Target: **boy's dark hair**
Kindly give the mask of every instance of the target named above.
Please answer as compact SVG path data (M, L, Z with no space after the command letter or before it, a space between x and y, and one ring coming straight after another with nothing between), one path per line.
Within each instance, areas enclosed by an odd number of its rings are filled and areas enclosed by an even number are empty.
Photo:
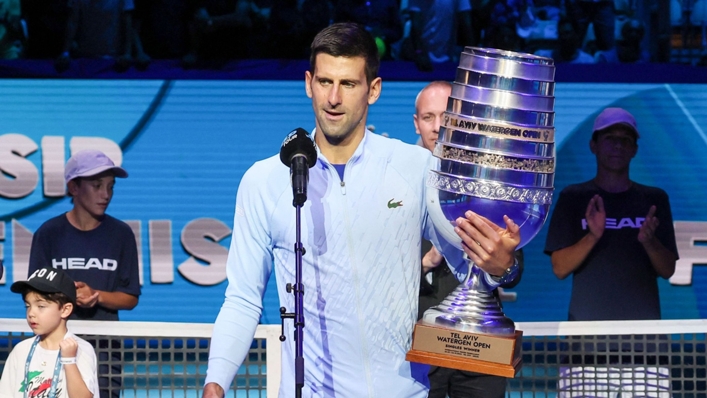
M366 78L369 85L378 75L380 63L378 49L374 39L370 33L362 26L358 24L349 22L341 22L332 24L318 33L311 44L310 66L312 74L315 71L317 55L321 53L330 55L336 57L363 57L366 63L365 70Z
M51 302L57 303L60 308L69 303L74 303L66 294L60 292L54 293L50 293L42 292L31 287L27 286L22 292L23 301L25 301L27 296L30 292L34 292L45 300Z
M72 181L76 183L77 187L80 187L82 182L82 177L78 177L71 180ZM73 201L74 199L70 189L67 189L67 196L71 197L71 202L73 205Z

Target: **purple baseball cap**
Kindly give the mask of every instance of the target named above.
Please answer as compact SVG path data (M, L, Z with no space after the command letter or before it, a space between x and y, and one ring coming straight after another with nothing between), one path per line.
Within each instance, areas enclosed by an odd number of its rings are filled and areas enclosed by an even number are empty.
M96 175L108 170L112 170L115 177L124 178L129 175L123 168L116 166L112 160L106 156L103 152L95 150L82 150L75 153L67 162L65 166L65 179L66 183L78 177L88 177Z
M603 110L596 118L594 122L593 132L605 129L616 124L622 124L628 127L635 132L636 138L640 138L640 135L638 131L636 121L632 114L622 108L614 107L610 107Z

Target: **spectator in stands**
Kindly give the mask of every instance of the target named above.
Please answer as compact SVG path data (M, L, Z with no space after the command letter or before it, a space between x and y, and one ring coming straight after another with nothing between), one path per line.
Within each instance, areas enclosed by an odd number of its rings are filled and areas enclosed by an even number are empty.
M565 4L566 16L576 25L576 34L578 35L581 46L587 34L590 23L593 27L597 50L604 51L613 49L615 40L615 23L614 0L565 0Z
M333 3L329 0L283 0L274 2L271 8L269 23L269 36L268 43L270 47L267 57L277 59L306 59L309 54L309 45L317 33L322 29L331 24L334 19L335 8Z
M556 63L574 63L589 64L594 63L594 58L590 55L581 49L581 38L577 34L572 21L564 17L558 22L558 38L556 42L555 48L549 49L540 49L535 52L535 55L553 58Z
M116 65L121 68L130 63L132 51L133 33L131 12L134 8L133 0L68 0L69 14L63 50L55 65L58 71L62 71L68 69L71 57L86 58L111 58L116 60Z
M27 25L27 41L25 58L36 59L56 59L62 53L66 40L66 33L68 14L67 0L50 0L46 1L26 0L22 0L22 17L25 21Z
M193 18L188 25L189 37L189 51L182 59L184 67L192 67L200 60L223 62L235 59L259 58L264 55L267 37L267 22L269 18L270 8L262 7L254 0L197 0L197 6L193 14Z
M25 281L18 281L11 285L11 292L21 293L25 305L27 322L37 337L25 339L14 347L6 360L0 380L0 397L9 398L44 397L61 398L89 398L96 397L98 392L96 355L92 346L86 341L68 331L67 321L76 304L76 292L73 280L63 271L45 267L37 270Z
M440 367L432 366L429 371L430 390L428 398L444 398L448 396L458 398L493 398L503 398L506 388L506 378L502 377ZM440 303L459 285L459 281L449 268L444 258L428 239L423 239L422 244L421 275L418 320L422 318L425 310ZM413 117L416 133L421 136L419 144L433 152L452 86L447 81L433 81L419 92L415 102L416 111ZM512 287L519 283L523 267L522 250L515 253L519 266L519 277L503 287ZM494 294L498 299L498 291L494 289Z
M524 52L533 53L541 48L551 47L548 43L554 42L558 37L557 26L562 14L563 0L534 0L528 3L528 5L516 25L516 33L524 40Z
M621 28L621 38L617 41L615 47L606 51L597 51L594 57L597 63L644 63L650 61L650 57L649 52L642 48L642 41L645 31L643 24L639 20L631 19L625 22Z
M20 0L5 0L0 2L0 59L13 59L20 58L24 50L24 39L26 26L21 18L21 8Z
M306 28L299 0L281 0L275 2L271 8L269 21L268 42L268 58L281 59L305 59L309 42L306 37L305 32Z
M528 5L527 0L513 0L509 1L497 0L493 0L488 24L483 42L485 46L511 51L523 51L524 43L522 39L516 32L516 26L520 20Z
M469 0L409 0L407 12L411 22L411 28L409 40L403 46L401 58L414 61L419 70L430 71L434 69L434 64L449 62L457 63L463 46L476 44L471 24L471 6Z
M661 315L657 278L668 278L673 275L678 257L672 218L668 195L660 188L646 186L632 181L629 176L629 166L638 149L637 141L640 137L635 118L622 108L606 108L596 118L589 146L596 159L597 173L592 180L564 188L560 194L551 218L544 252L551 256L553 271L560 280L573 275L572 290L568 319L574 321L660 319Z
M151 58L145 51L142 40L143 31L146 20L149 24L149 7L158 5L155 0L133 0L135 9L132 13L132 31L129 40L131 40L132 56L137 69L142 70L146 69L151 61ZM126 63L122 65L122 69L126 69L130 65Z
M127 171L117 166L102 152L93 150L84 150L76 153L68 160L65 169L65 178L69 193L73 201L73 208L68 212L52 218L40 226L33 236L29 261L29 275L46 264L63 269L76 281L77 307L71 315L71 319L117 321L119 310L129 310L136 307L141 290L140 284L136 240L131 228L125 223L106 214L107 208L111 201L116 177L127 178ZM120 375L120 341L97 340L101 363L109 360L106 349L111 349L112 373ZM107 377L99 377L101 398L107 398L111 390L113 398L118 398L120 394L120 377L111 378L112 391ZM101 376L109 374L108 365L101 365L98 372Z
M379 48L379 52L381 59L386 60L392 59L391 52L391 45L399 40L402 36L403 32L402 21L397 0L379 0L375 1L365 0L337 0L336 10L334 22L352 22L357 23L365 27L374 37Z
M491 276L517 274L513 250L520 241L519 227L506 217L505 228L489 224L471 212L457 220L457 230L465 252L440 241L428 217L423 192L425 175L430 154L421 148L377 135L366 129L367 109L378 100L381 90L378 51L374 38L360 24L336 22L320 32L313 40L310 59L311 69L305 73L305 88L314 112L316 150L303 134L293 135L294 143L316 162L309 173L309 198L303 205L302 244L307 253L302 256L303 281L310 281L303 296L303 317L307 323L303 331L303 396L337 396L426 397L426 388L412 377L410 364L405 360L416 315L420 268L419 248L422 236L431 238L453 264L464 273L469 267L461 254L465 253L484 270L483 279L491 288L500 284ZM284 287L295 274L295 221L289 171L275 155L248 168L238 189L232 239L227 263L228 285L225 299L214 326L203 398L223 398L250 348L262 309L262 299L269 276L275 274L283 307L294 308L294 297ZM279 397L295 397L295 342L289 337L282 346L282 379ZM285 329L293 324L285 319Z
M494 0L471 0L471 25L473 41L468 44L474 46L484 45L484 38L487 37L489 25L494 4Z
M192 16L189 10L189 0L135 0L135 31L144 47L143 53L151 58L160 59L181 59L187 52L188 37L187 30L187 25ZM140 55L135 56L139 59Z

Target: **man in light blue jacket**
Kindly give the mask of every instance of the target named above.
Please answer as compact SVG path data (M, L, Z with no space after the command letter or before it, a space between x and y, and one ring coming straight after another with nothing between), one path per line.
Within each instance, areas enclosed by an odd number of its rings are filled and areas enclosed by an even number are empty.
M302 397L427 397L426 386L412 378L409 363L405 361L417 315L420 274L419 256L422 237L427 237L439 247L461 278L469 268L461 251L439 238L429 218L425 198L425 182L431 154L423 148L376 135L365 129L368 106L376 102L381 92L376 43L368 32L357 24L337 23L322 30L312 42L311 69L305 73L306 93L312 100L316 127L313 138L317 146L317 162L310 170L307 200L302 208L302 242L307 251L303 257L304 319L303 353L305 368ZM295 279L295 215L289 171L276 156L255 163L245 174L238 189L232 240L227 265L228 286L226 298L215 323L203 398L221 398L225 393L250 347L262 310L262 298L270 273L275 271L281 306L294 309L294 298L285 285ZM507 218L504 228L489 224L470 211L465 219L458 219L455 230L463 242L464 252L487 273L486 282L498 287L498 278L516 265L513 253L520 239L517 225ZM281 397L295 396L295 339L287 339L283 345Z

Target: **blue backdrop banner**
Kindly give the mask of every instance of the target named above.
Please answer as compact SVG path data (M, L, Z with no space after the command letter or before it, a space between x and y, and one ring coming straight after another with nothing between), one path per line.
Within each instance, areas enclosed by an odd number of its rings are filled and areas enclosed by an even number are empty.
M235 194L243 172L253 163L276 153L285 135L298 126L311 131L314 126L310 101L304 93L303 81L233 80L62 80L0 79L0 258L4 259L5 274L0 281L0 306L2 317L25 317L20 297L9 292L11 282L25 279L32 233L46 220L72 208L63 183L63 166L71 153L87 146L103 150L130 173L130 177L117 182L109 214L130 223L138 240L143 293L135 310L121 312L122 320L193 322L214 322L225 292L225 264L233 220ZM556 88L557 193L568 184L593 178L596 164L588 146L593 118L606 106L623 106L637 117L641 134L638 154L632 165L632 178L639 182L664 188L670 196L681 257L675 277L660 284L664 318L704 318L707 314L707 289L697 288L707 282L707 257L707 186L702 179L707 171L707 85L685 84L559 83ZM521 284L506 294L505 311L515 321L565 321L572 278L559 282L552 273L549 258L542 253L547 226L524 250L527 267ZM412 120L415 96L425 82L385 81L381 98L370 110L368 120L378 134L412 143L417 141ZM265 297L264 323L280 323L278 300L272 279Z

